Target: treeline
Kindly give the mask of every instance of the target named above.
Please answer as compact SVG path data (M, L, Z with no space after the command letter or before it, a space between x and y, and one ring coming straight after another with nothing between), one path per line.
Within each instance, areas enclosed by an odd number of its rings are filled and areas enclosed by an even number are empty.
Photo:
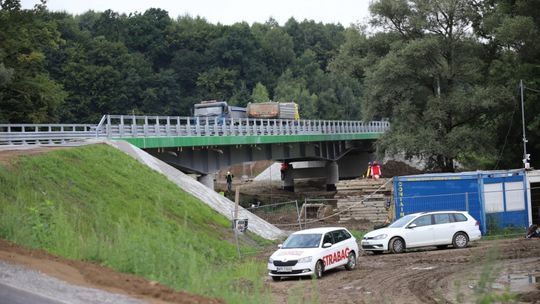
M523 78L528 88L540 88L540 2L520 0L489 0L481 1L453 0L375 0L370 8L372 16L370 32L361 26L343 26L290 19L283 26L271 19L264 23L224 25L207 23L203 18L184 16L172 19L165 10L153 8L142 13L120 14L112 11L88 12L78 16L48 11L44 2L30 10L22 10L19 0L3 0L0 6L0 123L97 122L103 114L189 115L193 104L205 99L222 99L238 105L269 100L298 102L302 118L341 119L391 119L392 129L378 145L379 152L425 156L434 170L453 171L457 161L467 167L488 169L521 166L522 151L518 81ZM530 154L538 156L540 128L539 93L526 89L526 118Z
M342 118L359 119L361 92L359 80L331 71L328 65L345 40L345 30L341 25L325 24L291 19L282 27L272 20L262 24L238 23L230 26L210 24L203 19L186 16L171 19L166 11L152 8L143 13L119 14L110 10L100 13L90 11L79 16L47 11L43 5L33 10L21 10L18 1L4 1L0 17L2 48L0 58L3 62L1 107L3 111L0 119L5 122L97 122L103 114L109 113L189 116L192 104L209 99L226 100L233 104L244 105L254 100L253 93L258 101L267 100L296 101L302 109L302 117L336 119Z

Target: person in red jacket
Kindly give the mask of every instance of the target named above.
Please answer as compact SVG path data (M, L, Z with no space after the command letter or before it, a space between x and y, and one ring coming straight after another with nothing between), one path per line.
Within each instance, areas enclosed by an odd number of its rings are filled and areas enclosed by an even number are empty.
M374 161L372 165L372 175L374 179L379 179L381 177L382 173L381 168L377 161Z

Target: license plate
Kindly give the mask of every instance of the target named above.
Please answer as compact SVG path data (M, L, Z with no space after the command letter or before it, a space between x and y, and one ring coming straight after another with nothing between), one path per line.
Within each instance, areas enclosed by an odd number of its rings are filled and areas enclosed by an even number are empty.
M363 241L362 244L365 245L370 245L370 242L368 241Z
M280 272L292 272L292 266L277 266L277 271Z

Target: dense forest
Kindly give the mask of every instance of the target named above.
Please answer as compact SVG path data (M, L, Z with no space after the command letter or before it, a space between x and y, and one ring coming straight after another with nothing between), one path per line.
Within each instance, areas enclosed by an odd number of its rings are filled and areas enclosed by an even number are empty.
M217 99L238 105L269 100L298 102L303 119L390 119L392 128L377 145L379 152L424 157L433 170L454 171L457 163L472 169L494 169L522 167L523 153L519 80L524 80L525 117L528 146L532 164L540 165L540 1L511 0L377 0L370 5L371 24L346 26L290 19L282 26L272 19L264 23L211 24L203 18L187 16L172 17L159 7L126 15L109 10L102 12L89 11L81 15L49 11L44 0L32 9L22 9L19 0L2 0L0 12L0 123L97 123L103 114L189 115L193 104L202 100Z

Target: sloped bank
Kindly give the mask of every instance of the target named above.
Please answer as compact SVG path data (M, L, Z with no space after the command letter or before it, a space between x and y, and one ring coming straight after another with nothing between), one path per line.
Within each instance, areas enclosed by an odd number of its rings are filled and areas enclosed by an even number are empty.
M65 149L29 157L21 156L7 165L0 166L0 237L28 247L44 249L53 254L72 259L91 261L124 272L140 275L177 289L223 299L227 302L251 302L264 296L260 276L264 271L264 265L253 261L237 262L235 246L228 240L232 239L229 220L179 188L162 175L142 165L124 153L105 145L92 145L84 147Z

